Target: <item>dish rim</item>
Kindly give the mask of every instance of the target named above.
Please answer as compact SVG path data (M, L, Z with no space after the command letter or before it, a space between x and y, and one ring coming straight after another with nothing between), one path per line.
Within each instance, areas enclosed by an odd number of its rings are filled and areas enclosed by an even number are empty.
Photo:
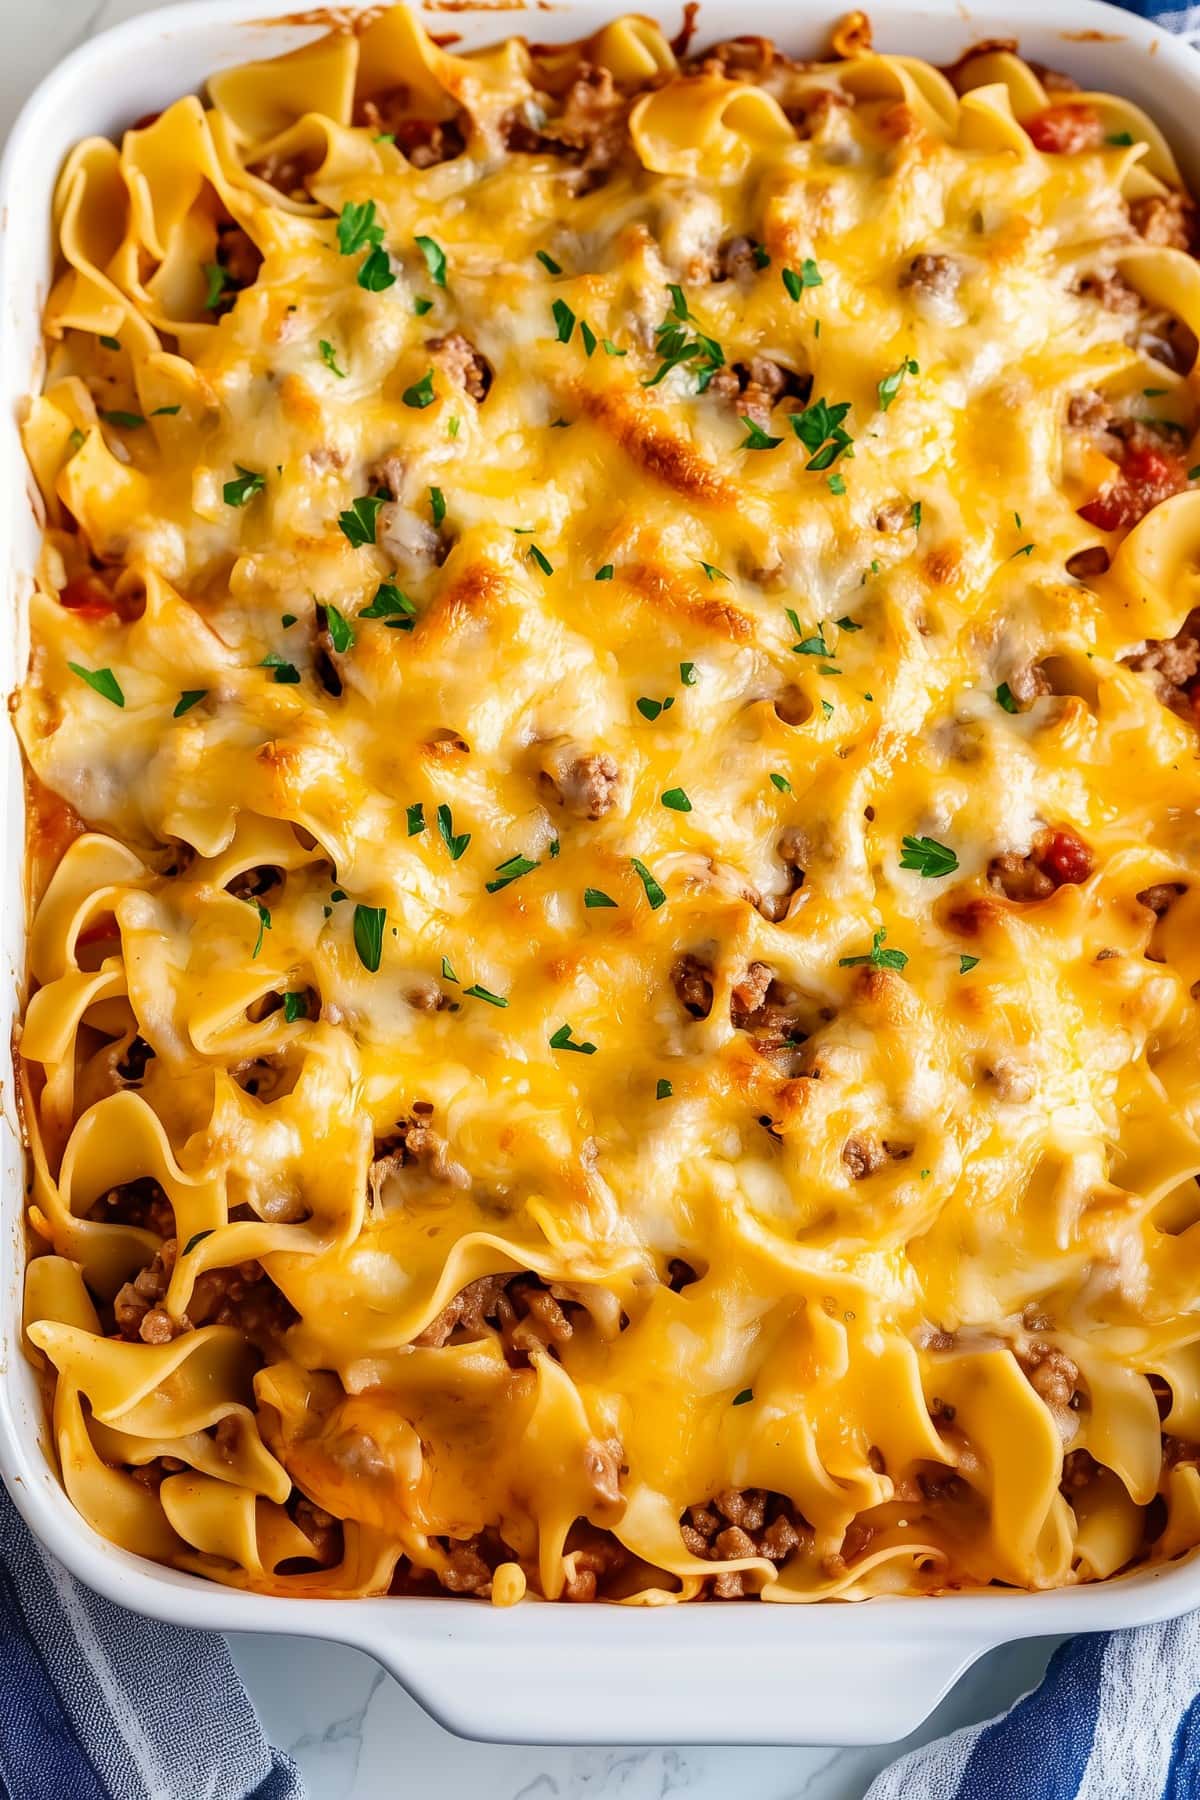
M891 1741L914 1729L980 1654L1014 1639L1152 1623L1200 1604L1200 1557L1077 1588L783 1605L636 1608L530 1604L507 1610L450 1599L303 1599L239 1592L130 1554L101 1538L70 1505L54 1464L37 1379L21 1348L24 1182L14 1083L0 1083L0 1217L9 1254L0 1294L0 1472L28 1525L46 1549L89 1587L141 1613L194 1627L326 1638L373 1655L442 1723L464 1736L528 1743L860 1744ZM36 503L16 427L19 401L40 385L40 315L49 269L48 205L34 218L68 143L145 109L119 108L114 93L160 89L160 102L197 85L188 76L314 38L331 20L291 11L290 0L190 0L135 16L80 44L32 91L12 129L0 166L0 471L8 501L0 503L0 548L12 603L0 644L0 682L10 690L24 673ZM1054 38L1067 58L1095 69L1095 83L1127 93L1152 72L1171 88L1166 123L1195 187L1200 170L1200 117L1190 119L1186 102L1200 93L1200 61L1192 48L1141 18L1095 0L990 0L972 8L931 0L912 12L899 0L876 0L871 23L898 49L939 41L942 61L981 37L1017 34L1038 53ZM8 729L0 753L0 1030L11 1031L24 974L22 763L15 731ZM535 23L538 37L570 35L620 11L614 0L488 0L465 9L436 2L413 8L428 22L452 22L471 44ZM841 9L811 0L759 0L760 25L786 43L829 25ZM700 39L737 27L737 0L715 0L698 15ZM669 0L642 7L673 28L678 8ZM364 10L358 0L327 14Z

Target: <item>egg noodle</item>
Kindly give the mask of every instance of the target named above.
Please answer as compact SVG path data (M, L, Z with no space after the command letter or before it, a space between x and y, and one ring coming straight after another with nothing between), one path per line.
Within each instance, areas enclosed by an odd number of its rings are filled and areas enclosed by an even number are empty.
M23 424L46 521L18 727L28 760L32 926L19 1062L31 1168L27 1344L45 1375L65 1489L104 1537L177 1567L273 1594L457 1593L662 1603L714 1596L798 1600L1089 1581L1200 1542L1200 881L1195 344L1200 312L1190 204L1163 136L1139 110L984 44L948 71L874 49L861 14L837 26L827 61L797 63L756 37L699 52L630 16L577 43L455 53L397 6L273 60L214 73L206 92L70 154L54 200L60 262L45 314L48 375Z

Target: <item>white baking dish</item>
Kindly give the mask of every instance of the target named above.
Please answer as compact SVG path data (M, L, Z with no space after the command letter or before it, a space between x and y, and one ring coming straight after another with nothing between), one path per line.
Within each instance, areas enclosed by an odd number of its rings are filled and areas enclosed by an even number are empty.
M49 1458L41 1400L20 1346L24 1182L11 1079L2 1080L2 1221L7 1255L0 1295L0 1469L25 1518L51 1551L83 1581L126 1606L193 1626L331 1638L371 1653L450 1729L481 1738L549 1743L857 1743L890 1741L915 1728L959 1675L994 1644L1021 1637L1124 1626L1172 1616L1200 1603L1200 1559L1098 1586L1034 1595L1007 1593L810 1606L710 1605L653 1610L528 1604L506 1611L463 1600L291 1600L235 1592L130 1556L99 1538L70 1507ZM317 14L306 25L277 21L295 0L203 0L139 17L79 47L32 95L15 128L0 171L0 565L10 572L7 621L0 635L0 685L11 690L26 665L25 609L39 534L15 420L20 401L41 382L39 318L50 274L50 204L55 175L70 144L89 133L110 135L201 83L212 69L289 49L323 29ZM1200 184L1200 57L1149 24L1094 0L997 0L971 8L939 0L912 11L898 0L879 0L870 8L879 46L947 62L978 38L1018 35L1023 53L1141 102L1163 126L1194 186ZM0 1041L9 1040L23 961L21 780L16 736L0 731L2 930ZM789 51L812 55L822 48L837 0L704 0L699 42L751 29L775 36ZM446 18L468 47L518 30L544 41L583 35L620 9L619 0L573 0L547 9L544 0L458 11ZM674 31L677 7L640 0Z

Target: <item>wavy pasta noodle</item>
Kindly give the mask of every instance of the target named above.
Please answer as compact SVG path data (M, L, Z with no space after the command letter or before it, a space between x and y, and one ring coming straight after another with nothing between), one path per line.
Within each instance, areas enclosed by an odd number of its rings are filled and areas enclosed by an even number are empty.
M1200 542L1195 215L1166 141L1141 111L985 44L948 70L875 50L863 15L843 20L819 63L749 37L690 54L638 16L568 46L509 41L461 55L396 7L281 58L215 73L207 90L67 159L54 210L61 259L45 312L49 372L23 423L46 523L18 725L28 765L31 932L19 1069L30 1160L26 1346L44 1374L63 1483L84 1519L119 1545L222 1582L280 1594L432 1593L654 1605L712 1598L793 1602L1100 1580L1200 1542L1200 760Z

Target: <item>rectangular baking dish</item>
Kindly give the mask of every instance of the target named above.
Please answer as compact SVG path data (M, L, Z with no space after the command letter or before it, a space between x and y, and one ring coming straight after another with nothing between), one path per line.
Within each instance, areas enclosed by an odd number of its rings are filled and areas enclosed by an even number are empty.
M24 1178L12 1079L5 1075L0 1092L0 1216L6 1253L0 1299L0 1471L25 1519L49 1550L86 1584L128 1607L190 1626L330 1638L370 1653L449 1729L481 1739L542 1743L852 1744L892 1741L915 1729L959 1676L988 1648L1017 1638L1128 1626L1176 1615L1200 1603L1200 1559L1082 1589L793 1606L713 1605L636 1609L526 1604L508 1611L451 1599L295 1600L235 1592L133 1556L104 1541L73 1511L57 1478L34 1374L21 1349ZM26 609L38 544L37 504L17 433L19 406L41 383L40 315L51 277L51 192L65 152L81 136L112 134L202 83L213 69L294 48L352 9L284 16L293 0L201 0L138 17L82 45L39 86L23 110L0 168L0 565L7 573L0 682L7 693L19 682L27 657ZM870 10L878 47L948 63L980 38L1018 36L1022 53L1141 102L1164 129L1194 189L1200 185L1200 57L1147 22L1093 0L994 0L976 7L935 0L913 11L899 0L877 0ZM16 734L0 731L0 1041L11 1037L23 973L22 780ZM419 9L431 29L454 29L468 48L517 31L549 42L585 35L621 9L618 0L535 0L460 8L458 0ZM802 56L822 51L837 6L829 0L706 0L698 20L698 43L754 29ZM641 0L672 34L680 23L674 0Z

